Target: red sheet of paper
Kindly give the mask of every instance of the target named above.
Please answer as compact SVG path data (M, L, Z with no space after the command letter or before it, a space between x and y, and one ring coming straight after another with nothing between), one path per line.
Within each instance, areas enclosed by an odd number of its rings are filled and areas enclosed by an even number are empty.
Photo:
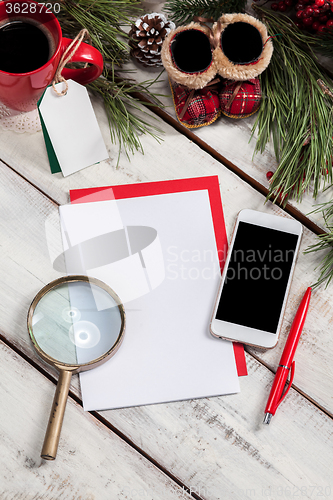
M70 195L71 203L84 203L100 201L107 201L111 199L119 199L140 197L182 192L201 190L208 190L218 254L221 270L222 271L225 261L228 242L225 227L219 184L218 176L209 176L207 177L202 177L174 180L152 182L101 187L71 190ZM235 342L233 345L238 376L247 376L247 370L243 345Z

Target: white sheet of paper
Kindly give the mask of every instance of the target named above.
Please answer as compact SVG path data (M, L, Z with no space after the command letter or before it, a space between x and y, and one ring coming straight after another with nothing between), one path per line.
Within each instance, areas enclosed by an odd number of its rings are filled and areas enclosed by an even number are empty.
M39 109L42 116L60 166L64 177L84 168L106 159L109 157L87 90L85 87L72 80L68 80L68 91L66 95L62 96L58 96L54 91L52 87L47 88L42 99ZM59 83L55 86L62 91L63 83Z
M67 234L64 244L65 248L96 236L95 217L101 231L119 231L119 215L125 229L130 237L130 227L139 226L138 240L135 244L138 250L116 262L91 269L85 269L85 254L82 258L82 271L105 282L118 293L125 306L127 324L123 344L113 358L103 365L80 375L82 393L85 410L99 410L166 402L234 393L240 391L232 343L213 338L209 332L209 324L220 278L218 258L208 194L207 190L62 206L60 210L62 228ZM117 214L114 219L102 216L103 209ZM135 287L134 299L129 301L131 286ZM141 228L154 228L157 233L155 239L153 233ZM68 273L72 273L70 262L66 262ZM129 248L134 240L129 238Z

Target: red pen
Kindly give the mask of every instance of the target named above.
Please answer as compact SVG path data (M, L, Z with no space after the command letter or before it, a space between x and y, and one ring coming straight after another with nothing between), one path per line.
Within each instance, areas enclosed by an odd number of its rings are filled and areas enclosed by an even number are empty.
M295 365L294 356L302 332L308 309L312 290L310 286L306 291L298 309L295 317L284 349L279 364L273 383L265 410L265 415L263 423L269 424L272 417L275 413L277 408L289 391L294 377ZM286 383L290 371L290 379L287 389L286 387Z

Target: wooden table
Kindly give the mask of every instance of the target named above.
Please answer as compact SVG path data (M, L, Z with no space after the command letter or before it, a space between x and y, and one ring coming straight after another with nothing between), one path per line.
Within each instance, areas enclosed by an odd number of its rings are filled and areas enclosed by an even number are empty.
M319 276L315 269L322 255L304 255L303 251L316 241L316 233L322 225L320 215L306 216L314 202L309 192L300 204L292 203L284 210L264 200L268 185L265 174L277 166L270 148L253 159L254 140L249 144L250 131L254 118L236 122L222 117L213 125L191 132L178 125L169 96L158 124L163 131L161 144L148 136L141 137L145 154L138 153L129 161L123 154L117 169L117 146L111 143L103 105L94 99L94 105L111 159L65 178L61 174L51 175L41 132L26 134L0 130L1 217L0 262L1 269L0 360L0 500L25 499L73 499L77 500L146 499L162 500L190 498L213 500L303 498L312 499L333 498L333 438L332 433L333 399L332 395L333 375L333 287L314 291L309 313L296 355L296 372L293 386L270 426L262 425L263 411L278 362L295 312L304 291ZM52 267L48 256L46 232L56 223L59 205L67 203L69 189L75 188L191 177L204 175L219 175L227 232L230 236L237 212L245 207L299 219L304 225L304 235L279 343L275 349L265 352L251 348L245 349L249 376L240 378L241 392L236 395L99 412L83 412L78 379L74 377L68 402L57 459L53 462L42 461L40 454L57 375L36 356L27 333L26 316L30 301L42 286L60 275ZM155 88L169 95L166 75ZM146 80L153 75L136 67L138 79ZM329 199L333 192L327 191L320 200Z

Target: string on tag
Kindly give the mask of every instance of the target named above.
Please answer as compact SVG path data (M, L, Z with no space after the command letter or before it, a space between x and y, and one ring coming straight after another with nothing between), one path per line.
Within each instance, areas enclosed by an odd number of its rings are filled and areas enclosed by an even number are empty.
M53 80L52 85L54 92L59 96L63 96L67 94L68 89L68 85L67 80L60 74L66 65L71 59L79 47L82 42L87 38L91 44L91 39L89 33L87 29L82 29L66 49L63 54L61 58ZM56 89L55 85L61 82L65 82L65 88L60 92ZM86 63L84 67L87 67L87 63Z

